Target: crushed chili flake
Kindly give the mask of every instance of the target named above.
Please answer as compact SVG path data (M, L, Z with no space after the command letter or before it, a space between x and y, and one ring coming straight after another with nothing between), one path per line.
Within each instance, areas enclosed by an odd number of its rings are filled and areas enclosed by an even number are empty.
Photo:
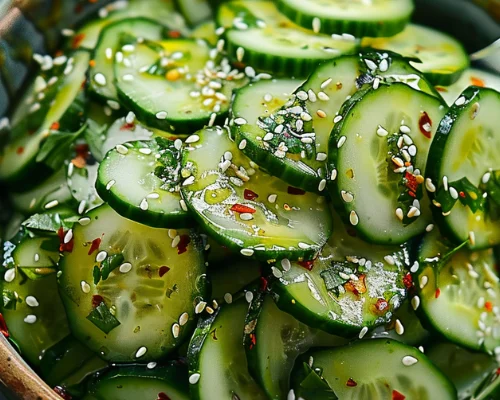
M90 255L94 252L99 249L102 239L100 238L95 238L91 243L91 245L88 252L88 255Z
M159 274L160 278L164 276L166 273L170 271L170 268L167 266L161 266L159 270Z
M256 344L256 337L255 333L252 333L249 335L250 339L251 342L249 347L251 351L252 348L253 350L253 348Z
M135 124L133 123L124 123L120 128L121 131L128 130L129 130L129 131L134 129L135 128Z
M260 279L260 289L261 291L265 291L266 290L268 286L268 282L267 279L261 276Z
M488 312L492 312L493 310L493 306L492 302L488 301L486 301L485 304L485 308Z
M166 393L162 392L159 392L157 396L157 400L171 400L171 399Z
M71 239L68 243L64 243L64 239L66 234L68 231L65 232L62 226L58 229L58 230L57 234L60 240L60 244L59 249L60 252L67 252L71 253L73 249L74 245L74 238Z
M303 195L307 193L304 190L290 186L288 186L287 193L293 195Z
M406 172L405 175L406 183L406 187L412 192L416 192L418 188L418 184L416 176L410 173Z
M244 198L247 200L253 201L254 200L257 198L258 198L258 194L257 194L251 190L247 189L245 189L244 192Z
M307 261L299 261L298 264L302 267L310 271L313 269L314 261L315 260L311 260Z
M357 382L355 381L351 378L349 378L346 383L346 386L349 387L355 387L357 386Z
M64 388L60 386L57 386L53 389L56 394L58 394L62 399L67 400L72 400L72 396L68 393L66 392Z
M440 296L441 292L440 288L437 288L435 292L435 297L437 300Z
M439 86L437 86L435 87L438 92L448 92L448 91L445 87Z
M403 281L403 283L406 288L409 289L413 286L413 282L412 277L410 273L408 273L404 276Z
M496 373L498 375L500 375L500 368L497 368Z
M74 35L71 43L71 47L74 49L78 48L83 40L85 39L85 35L84 33L81 33Z
M97 308L103 301L104 303L104 298L102 296L98 295L93 295L92 298L92 306L93 308Z
M345 282L344 288L348 291L353 293L356 295L362 294L366 293L367 290L365 282L366 275L364 274L363 274L359 276L357 281L353 280L351 280L346 283Z
M89 66L91 67L95 67L96 63L96 61L92 59L92 60L89 61Z
M173 30L168 32L168 36L171 38L179 38L181 37L181 33L179 31Z
M182 254L187 251L187 247L191 241L189 235L181 235L180 238L179 245L178 243L177 249L178 255Z
M421 133L426 137L430 139L431 137L431 132L427 131L425 128L425 127L427 124L431 126L432 128L432 121L427 113L428 112L423 112L419 120L419 128Z
M486 86L485 81L477 77L473 77L473 75L470 79L471 83L471 85L480 87L484 87Z
M9 334L7 325L4 318L2 314L0 312L0 332L5 338L9 338L10 334Z
M401 393L395 390L393 390L392 395L392 400L405 400L406 397Z
M466 194L462 191L460 191L459 194L460 197L465 198L466 198Z
M252 214L256 212L256 210L250 207L244 205L238 204L234 204L231 208L230 210L239 213L248 213Z
M80 169L85 167L86 165L86 160L82 157L78 156L71 160L71 162L75 167L80 168Z
M384 314L387 312L389 304L388 304L387 300L383 298L379 298L375 304L374 306L374 310L376 314Z
M16 149L16 154L21 155L24 151L24 147L21 146Z
M75 146L75 151L77 155L86 159L89 157L90 153L89 146L86 144L79 144Z
M57 122L53 122L50 127L50 130L55 130L55 131L59 130L60 126L60 123L56 121Z

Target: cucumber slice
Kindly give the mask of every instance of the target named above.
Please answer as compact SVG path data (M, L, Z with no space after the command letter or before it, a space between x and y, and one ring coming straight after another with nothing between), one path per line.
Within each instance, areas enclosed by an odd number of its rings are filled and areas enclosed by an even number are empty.
M308 399L334 399L338 398L344 400L379 400L394 399L417 400L428 399L453 400L457 398L456 391L451 382L430 362L428 358L417 349L389 339L375 339L368 341L359 341L349 345L327 350L317 350L308 352L297 362L293 382L296 395Z
M243 255L265 261L286 257L292 260L313 258L328 238L332 227L330 212L323 198L311 193L302 193L290 196L290 187L283 182L264 173L239 150L245 147L245 140L235 144L229 137L225 129L217 127L200 131L185 140L189 145L183 152L181 176L185 177L181 187L181 193L193 215L205 229L211 235L221 244Z
M469 239L469 247L475 249L483 249L500 243L500 225L498 221L500 200L497 194L498 170L500 170L500 158L498 154L500 147L500 137L495 134L499 119L497 110L500 105L500 94L492 89L472 87L463 92L450 109L439 125L436 137L429 152L429 162L426 173L432 188L429 194L434 203L433 214L444 235L458 243Z
M490 372L496 365L495 359L485 354L472 352L448 342L441 342L426 348L425 354L436 367L453 382L457 390L459 400L472 399L477 399L473 395L482 383L488 376Z
M89 83L88 87L89 93L98 99L116 107L115 103L118 101L118 95L114 83L114 74L113 63L115 58L123 57L123 51L119 44L125 35L138 37L151 40L159 40L163 38L166 30L165 26L153 20L145 18L130 18L132 19L119 20L106 26L102 31L97 44L93 53L93 62L89 70Z
M492 73L477 69L472 68L465 71L457 82L450 86L446 87L442 86L438 86L437 89L449 106L453 105L455 101L459 98L461 93L470 86L486 87L500 91L500 76Z
M461 43L444 33L423 26L411 24L406 27L404 31L395 36L387 38L364 38L361 45L383 50L391 50L404 56L418 59L422 62L412 61L411 63L414 67L423 72L425 75L433 84L447 86L457 81L460 77L463 71L467 69L470 63L468 55Z
M418 310L426 322L450 341L462 346L473 350L486 352L494 350L500 343L499 302L500 294L499 279L495 272L495 261L491 249L475 252L465 249L460 249L453 254L445 257L452 249L435 231L424 238L419 254L420 269L415 274L414 281L419 282L417 296L412 302L420 305Z
M180 171L180 153L182 142L161 138L157 138L152 140L129 142L124 145L119 145L108 153L99 167L99 173L96 188L101 197L122 216L155 227L183 228L192 224L188 213L182 209L180 202L179 185L181 180Z
M55 200L62 205L70 202L72 198L71 192L67 184L65 168L61 168L50 177L34 188L25 192L8 194L15 209L22 213L27 214L43 211L46 204L49 204Z
M148 399L158 399L189 400L188 373L186 365L181 362L171 361L166 363L149 368L149 366L136 365L113 367L104 373L98 374L92 379L89 380L88 387L88 395L83 399L94 400L125 400Z
M14 191L20 187L39 181L40 177L47 176L52 170L44 164L36 162L37 155L43 141L49 136L51 131L60 129L69 131L83 123L84 108L77 96L81 93L82 83L84 82L89 60L89 54L84 51L78 51L68 58L61 72L59 67L55 69L52 82L56 79L52 86L56 87L54 95L51 99L50 106L43 109L43 117L35 132L23 129L4 147L2 156L0 158L0 178L13 186ZM44 81L47 88L40 90L39 93L55 90L50 88L48 84L50 80ZM40 103L34 102L32 106L33 111L42 106L35 106ZM43 88L44 83L40 81L38 88Z
M375 89L371 88L358 93L345 103L340 112L329 142L328 166L331 178L330 193L336 203L336 207L348 224L354 227L361 236L371 242L381 244L400 244L423 232L431 220L428 197L423 189L424 178L421 174L425 169L428 151L440 120L445 113L444 106L439 99L400 83L395 83Z
M205 271L199 239L193 232L151 228L125 219L117 214L107 205L103 205L89 212L72 231L74 247L71 252L66 252L60 263L61 273L59 280L60 291L69 319L71 330L76 337L104 359L116 362L156 360L176 348L188 334L193 324L194 306L205 293Z
M225 305L220 308L211 316L205 319L201 319L190 343L188 352L190 392L192 400L230 399L251 400L264 400L268 398L260 387L249 374L243 340L245 325L245 318L248 308L248 303L242 299L234 303Z
M355 51L358 43L355 39L335 39L328 35L318 34L297 25L281 14L280 10L273 1L260 1L234 0L222 3L219 8L216 21L218 25L227 29L224 35L227 53L232 60L251 66L256 70L289 77L307 77L312 69L324 61Z
M224 118L228 111L232 90L245 84L247 80L244 73L231 74L228 61L224 59L217 63L209 57L210 49L205 42L199 40L183 39L171 40L153 43L146 41L133 45L134 50L125 54L122 62L115 61L116 86L119 97L123 104L133 111L139 120L146 125L168 131L190 132L214 122L213 118Z
M1 273L0 287L3 299L0 303L0 309L7 325L11 336L16 342L23 357L33 365L38 366L45 351L61 340L70 333L65 312L57 290L56 274L52 273L40 274L35 281L29 278L25 271L39 262L45 273L49 265L50 269L54 273L53 266L58 257L57 252L43 250L42 245L46 238L30 238L22 231L15 238L3 244L4 252ZM40 255L35 258L34 253ZM26 266L29 268L20 268Z
M498 368L495 368L483 382L482 384L476 391L472 397L473 400L496 400L500 395L500 376Z
M372 327L389 322L395 310L399 308L406 295L405 276L404 268L408 266L409 258L407 250L403 247L395 246L377 246L364 242L348 231L338 216L334 214L334 232L317 259L312 262L292 263L288 260L283 260L274 266L272 273L280 279L271 285L272 290L276 295L277 307L291 314L300 321L308 325L334 334L348 337L362 332L361 337Z
M290 184L307 191L318 191L326 186L322 182L326 175L325 161L328 153L328 139L333 128L336 114L348 96L352 96L364 83L376 86L383 82L404 82L418 90L440 97L432 86L412 67L398 55L385 53L363 53L357 56L342 56L324 63L314 70L309 79L297 89L298 82L291 80L263 81L251 84L237 91L232 106L232 119L243 118L248 124L232 125L232 131L238 141L247 140L247 147L242 151L256 163ZM373 70L367 66L374 66ZM286 147L288 151L281 151Z
M196 39L201 39L206 41L212 46L216 46L217 42L219 38L215 32L216 28L215 22L212 20L202 22L192 30L189 37Z
M212 11L209 0L175 0L178 9L187 21L189 25L194 26L212 17Z
M209 269L208 275L212 285L212 297L221 304L224 301L231 300L235 295L260 277L261 273L261 267L259 263L253 260L245 259L241 257L233 257L232 261L226 259L224 266L216 266L212 269ZM214 266L210 261L210 252L209 255L209 266Z
M327 34L350 34L356 37L376 36L392 36L402 31L409 21L414 8L413 0L385 0L372 2L343 0L326 1L322 0L315 0L304 2L300 0L278 0L278 8L294 22L306 28Z
M337 346L347 344L347 340L309 327L303 324L290 315L280 310L270 296L255 296L251 304L245 323L249 329L245 329L245 343L250 373L263 388L270 399L285 399L289 391L290 383L290 375L297 357L314 346Z
M98 19L93 19L82 27L74 36L70 38L70 47L75 48L84 48L89 50L93 50L98 42L101 32L105 27L114 22L130 18L142 17L152 19L166 26L172 30L178 30L181 35L186 35L188 30L183 17L175 11L174 0L135 0L127 1L116 1L107 5L100 10Z
M96 160L89 159L84 166L76 166L74 161L70 161L67 170L67 184L71 192L72 196L78 205L78 213L82 214L87 210L95 207L103 203L95 188L96 184L99 164L94 161Z

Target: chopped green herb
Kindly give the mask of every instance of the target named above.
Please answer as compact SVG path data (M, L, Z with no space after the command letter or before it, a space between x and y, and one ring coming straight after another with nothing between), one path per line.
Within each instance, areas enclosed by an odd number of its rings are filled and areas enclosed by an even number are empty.
M87 318L91 322L98 328L102 331L107 334L115 328L121 324L116 318L110 311L103 301L95 309L91 311Z

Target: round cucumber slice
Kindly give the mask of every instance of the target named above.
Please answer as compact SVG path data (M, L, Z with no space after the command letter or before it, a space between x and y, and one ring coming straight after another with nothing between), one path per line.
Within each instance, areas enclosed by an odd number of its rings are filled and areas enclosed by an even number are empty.
M227 29L224 35L227 53L233 60L252 67L256 70L289 77L306 77L310 74L311 70L322 62L336 57L340 55L353 52L357 46L357 42L354 38L344 39L335 39L328 35L314 33L295 24L283 15L277 5L272 1L260 1L235 0L222 3L218 10L217 19L217 24Z
M437 133L429 152L429 161L426 172L429 183L428 188L430 196L433 201L433 214L444 235L457 243L469 240L469 247L473 249L484 249L500 243L500 232L499 215L500 198L497 193L500 182L500 136L495 134L500 117L497 111L500 104L500 93L492 89L472 87L464 91L449 110L437 129Z
M336 206L346 223L353 227L362 237L371 242L379 244L400 244L423 232L432 219L429 209L429 200L423 187L428 151L440 121L445 112L445 107L439 99L400 83L394 83L390 85L384 85L377 89L371 88L356 93L342 108L338 116L329 141L328 163L330 179L330 191Z
M126 44L122 47L123 60L115 60L114 64L117 90L120 101L133 112L142 123L166 131L173 131L183 133L191 132L213 122L213 116L223 120L228 111L232 90L247 83L245 73L230 74L231 68L226 58L218 62L211 59L209 46L203 40L179 39L172 39L159 42L144 41L140 43Z
M200 320L190 343L188 352L190 392L192 400L230 399L251 400L266 400L267 396L250 375L247 366L247 360L243 343L243 337L245 328L245 318L248 308L248 304L243 298L232 304L225 304L212 315Z
M172 361L158 365L154 365L151 369L152 364L144 365L127 365L109 368L106 372L97 374L87 382L88 394L84 399L89 400L134 400L138 399L183 400L189 400L189 395L188 374L187 367L184 363L176 361Z
M73 250L65 253L60 265L61 270L59 280L60 291L69 319L71 330L76 337L104 359L115 362L156 360L176 348L189 333L194 321L194 307L205 294L205 268L200 240L194 233L187 230L178 231L152 228L123 218L107 205L103 205L89 212L72 231Z
M410 19L414 6L412 0L379 0L375 1L343 0L314 0L305 2L300 0L278 0L278 8L294 22L308 29L327 34L350 34L356 37L377 36L392 36L402 31Z
M291 314L300 321L308 325L334 334L348 337L359 334L363 336L369 328L389 322L392 318L394 311L399 308L406 295L406 287L404 282L405 270L409 261L407 249L397 246L377 246L364 242L347 231L339 217L335 216L333 234L315 261L298 263L283 260L274 266L272 273L280 279L270 287L276 295L278 307Z
M123 145L119 145L109 152L99 167L99 174L96 186L98 192L114 210L124 217L155 227L183 228L190 225L190 219L187 212L183 210L180 204L179 184L181 179L180 172L180 150L183 143L180 139L176 141L158 137L155 140L128 142Z
M494 271L495 262L492 249L474 252L463 248L448 256L453 249L441 238L437 232L433 232L424 238L419 254L420 269L415 274L414 281L418 282L417 289L417 295L413 302L419 306L418 310L426 322L450 341L473 350L488 352L492 351L500 345L500 325L499 320L500 310L498 306L500 295L499 279Z
M500 76L496 74L473 68L472 68L465 71L457 82L450 86L445 87L443 86L438 86L437 89L449 106L452 106L460 96L462 92L470 86L485 87L500 91Z
M463 71L467 69L470 63L468 55L462 45L458 41L444 33L423 26L411 24L406 27L404 31L392 37L384 38L364 38L361 45L383 50L391 50L404 56L418 59L422 62L412 61L413 66L425 74L430 81L436 85L448 86L457 81L460 77Z
M397 399L413 400L432 399L453 400L457 398L456 391L452 384L429 360L425 355L415 348L387 339L376 339L367 341L359 341L349 345L327 350L314 350L307 353L297 362L292 380L296 396L308 399L376 400Z
M229 137L225 128L205 128L185 140L190 145L183 150L181 175L185 178L181 187L181 194L194 216L209 234L221 244L242 255L265 261L286 257L293 260L313 258L327 240L332 228L330 212L324 198L311 193L297 192L282 181L269 175L262 171L239 150L247 145L247 141L233 142Z
M270 399L283 399L287 397L290 385L290 375L297 357L312 347L323 346L338 346L346 344L349 340L311 328L300 322L290 315L280 310L270 296L259 295L253 298L249 311L246 318L245 343L250 373L266 392Z

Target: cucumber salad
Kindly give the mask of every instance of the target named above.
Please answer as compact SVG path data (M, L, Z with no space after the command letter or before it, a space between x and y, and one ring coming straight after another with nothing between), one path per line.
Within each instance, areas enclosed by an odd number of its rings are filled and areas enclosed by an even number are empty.
M63 399L106 400L434 400L489 400L500 399L500 288L498 264L500 232L500 76L473 67L462 45L447 34L412 22L413 0L133 0L112 3L83 25L64 29L59 52L49 55L33 54L33 77L8 116L1 120L0 180L11 217L2 225L0 332L44 381Z

